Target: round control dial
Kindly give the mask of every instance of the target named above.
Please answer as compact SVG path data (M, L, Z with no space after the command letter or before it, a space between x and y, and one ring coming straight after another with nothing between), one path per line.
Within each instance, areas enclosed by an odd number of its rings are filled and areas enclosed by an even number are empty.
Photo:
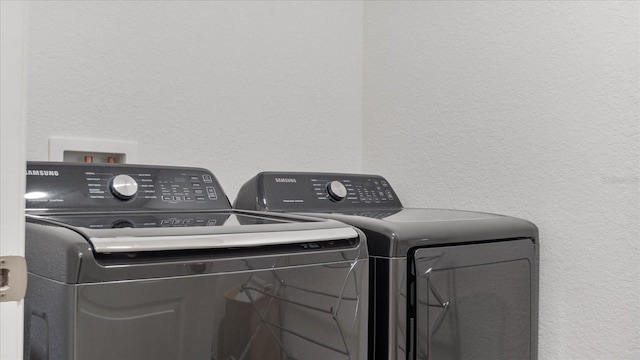
M336 201L340 201L344 199L347 195L347 190L345 186L339 181L331 181L331 182L327 184L327 192L332 200Z
M136 195L138 189L138 185L134 178L128 175L121 174L114 177L111 182L110 187L111 192L118 198L124 200L128 200L132 198Z

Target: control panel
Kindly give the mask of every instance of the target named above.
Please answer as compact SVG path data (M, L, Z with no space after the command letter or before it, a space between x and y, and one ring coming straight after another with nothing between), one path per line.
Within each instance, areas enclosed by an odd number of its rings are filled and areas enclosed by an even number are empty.
M27 210L98 211L150 211L231 209L226 196L213 174L204 169L194 168L129 165L63 163L59 162L27 162L27 184L25 197Z
M47 218L58 221L72 226L93 229L137 228L182 227L213 226L223 226L230 217L230 213L207 212L191 213L187 212L169 213L160 212L156 213L134 214L120 214L95 216L89 215L54 215Z
M238 195L234 207L241 209L249 209L279 211L305 211L398 209L402 206L394 191L386 179L377 175L343 174L331 173L306 173L262 172L244 184Z

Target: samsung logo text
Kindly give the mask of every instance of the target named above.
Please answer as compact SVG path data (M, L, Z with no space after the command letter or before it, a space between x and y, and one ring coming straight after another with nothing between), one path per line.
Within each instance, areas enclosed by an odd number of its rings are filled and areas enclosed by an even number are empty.
M27 170L27 171L26 175L31 176L59 176L59 171L55 170Z
M275 182L280 183L295 183L297 182L295 178L275 178Z

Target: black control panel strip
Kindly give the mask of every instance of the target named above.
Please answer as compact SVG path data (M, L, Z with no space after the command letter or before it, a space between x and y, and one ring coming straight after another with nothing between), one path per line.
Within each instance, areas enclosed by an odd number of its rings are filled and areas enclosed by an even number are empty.
M311 210L315 211L385 209L398 209L403 208L393 189L386 179L377 175L370 175L327 173L273 172L260 173L243 185L233 206L239 209L248 209L278 211L300 211Z
M198 168L111 164L97 164L46 162L27 162L26 211L33 211L155 211L210 210L231 209L230 203L214 175L205 169Z

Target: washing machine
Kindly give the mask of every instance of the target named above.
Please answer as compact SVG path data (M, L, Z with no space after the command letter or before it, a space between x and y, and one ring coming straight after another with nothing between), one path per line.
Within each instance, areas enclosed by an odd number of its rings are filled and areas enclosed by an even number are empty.
M538 300L538 231L534 224L517 218L478 212L438 209L404 208L393 188L385 178L375 175L319 173L264 172L255 176L243 185L234 203L235 208L265 211L295 213L336 220L356 226L366 234L370 256L369 359L490 360L537 359Z
M209 171L200 168L31 162L27 166L26 219L26 257L29 271L25 310L25 359L74 360L196 360L364 359L367 351L368 255L362 231L333 220L233 210L216 177Z

